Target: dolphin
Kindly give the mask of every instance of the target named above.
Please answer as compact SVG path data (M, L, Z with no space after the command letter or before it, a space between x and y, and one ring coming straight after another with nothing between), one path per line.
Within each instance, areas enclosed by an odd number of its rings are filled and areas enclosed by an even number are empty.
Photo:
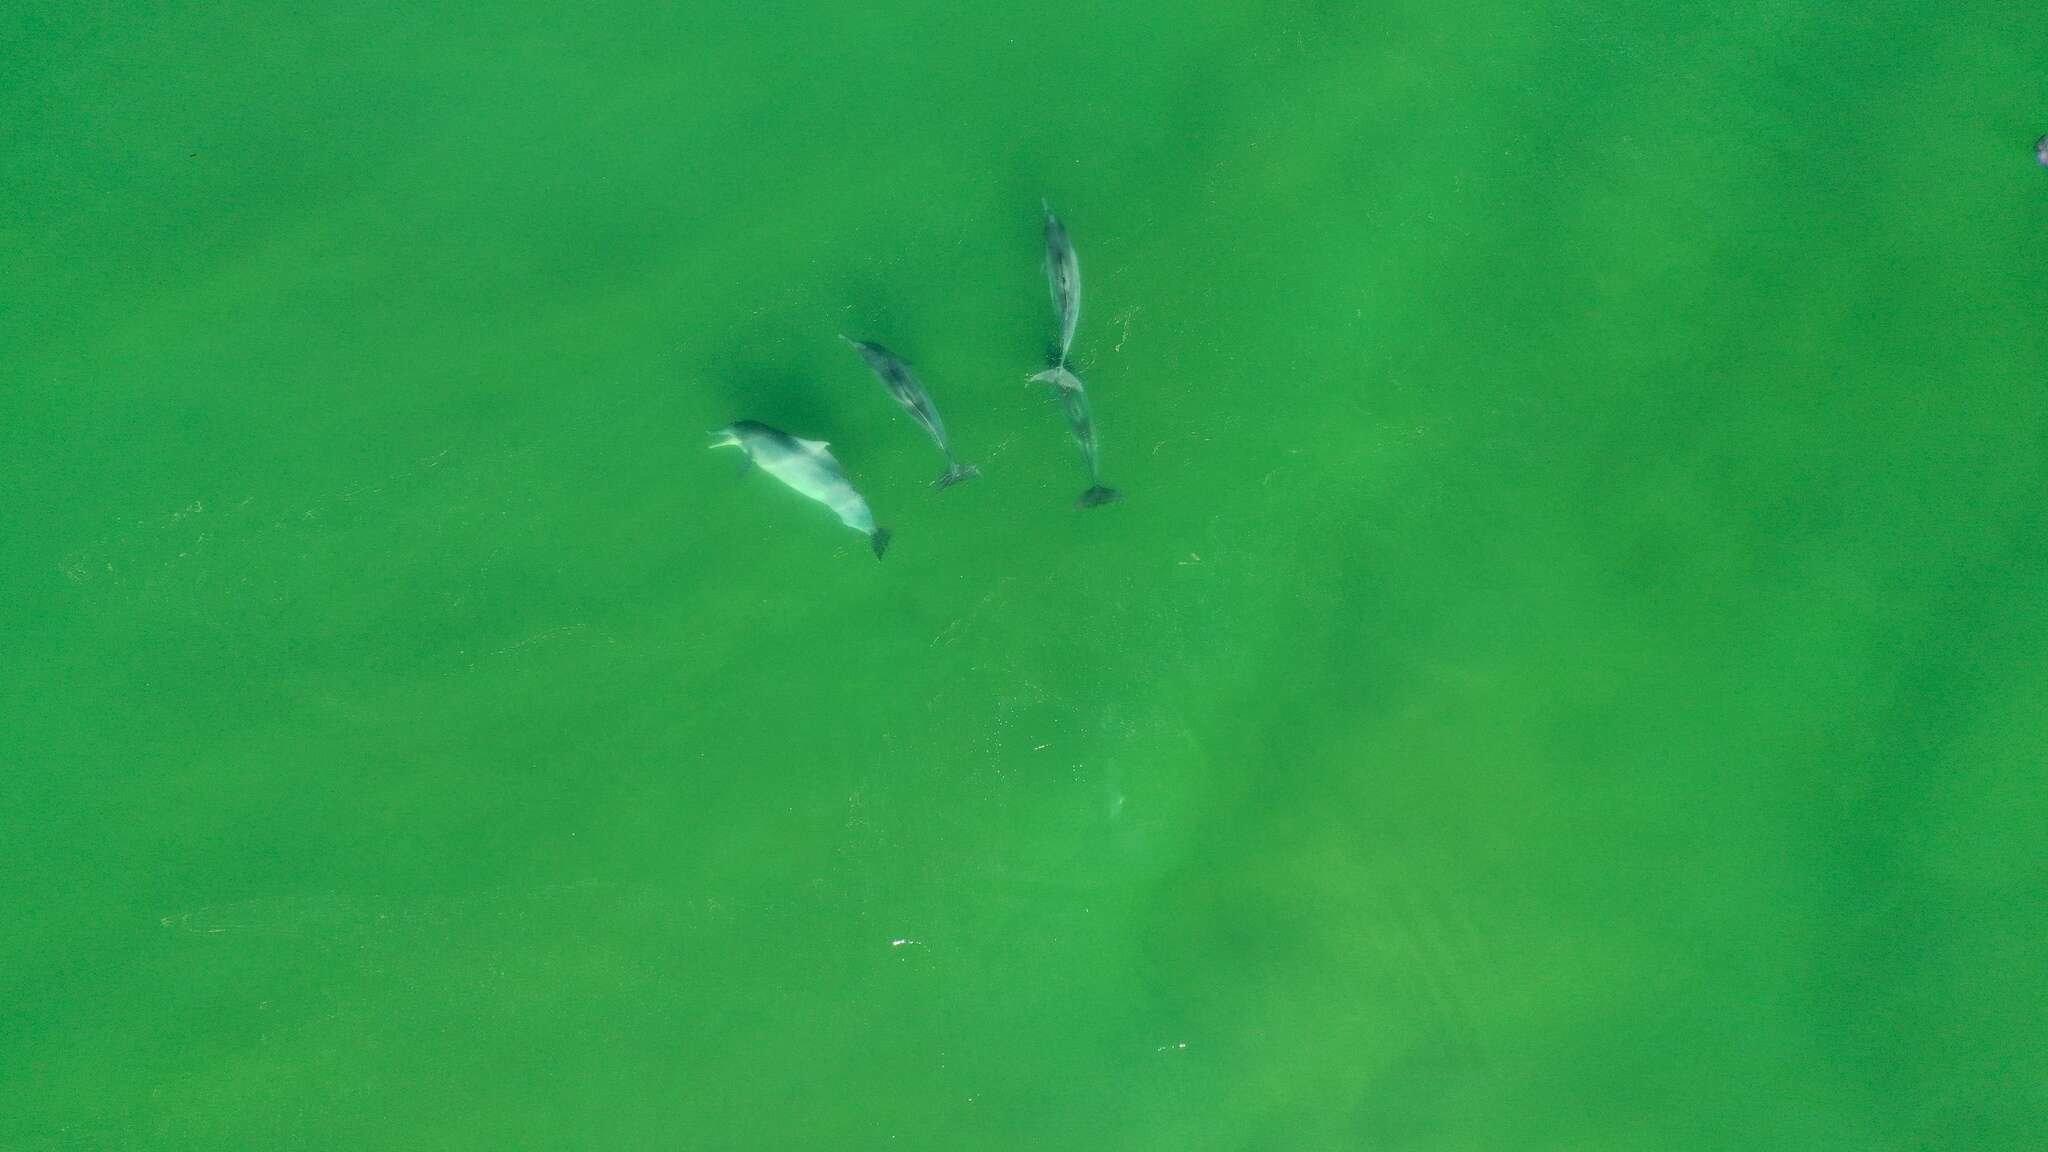
M1120 498L1121 492L1101 484L1098 443L1095 437L1090 409L1082 381L1062 364L1029 377L1032 382L1050 384L1057 390L1077 443L1090 469L1091 485L1077 500L1077 506L1083 508L1097 506Z
M1045 263L1050 291L1060 328L1060 339L1057 365L1065 366L1077 326L1081 299L1081 283L1078 257L1063 225L1046 202L1042 201L1047 252Z
M906 363L878 343L867 341L856 341L842 335L841 339L857 351L899 404L928 432L947 459L948 469L933 484L940 490L960 481L980 474L977 466L961 464L955 457L942 421L928 392L915 377Z
M892 536L888 529L878 527L867 503L849 482L843 470L828 449L828 442L801 439L755 421L739 421L712 434L711 448L735 446L742 450L749 466L756 465L802 495L830 507L844 524L868 536L876 558L881 558Z

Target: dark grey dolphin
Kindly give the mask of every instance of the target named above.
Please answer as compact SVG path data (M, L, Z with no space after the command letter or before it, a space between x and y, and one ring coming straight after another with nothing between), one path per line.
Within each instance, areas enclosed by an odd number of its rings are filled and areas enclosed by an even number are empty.
M755 421L739 421L713 434L711 447L738 446L750 462L804 496L829 506L844 524L868 536L877 559L883 555L892 534L878 526L866 502L853 487L838 462L829 451L827 442L801 439Z
M1081 300L1081 283L1078 256L1063 225L1049 207L1049 203L1042 201L1047 252L1045 261L1050 291L1060 329L1058 365L1065 366L1077 327Z
M933 483L936 488L943 489L962 480L979 475L978 466L960 464L952 450L942 421L928 392L915 377L906 363L878 343L867 341L856 341L842 335L842 339L857 351L899 404L926 429L946 457L948 464L947 471Z
M1118 499L1122 493L1102 484L1099 467L1099 449L1092 423L1092 417L1083 382L1062 364L1033 375L1030 381L1051 384L1059 396L1076 441L1090 470L1091 486L1077 500L1077 507L1088 508Z

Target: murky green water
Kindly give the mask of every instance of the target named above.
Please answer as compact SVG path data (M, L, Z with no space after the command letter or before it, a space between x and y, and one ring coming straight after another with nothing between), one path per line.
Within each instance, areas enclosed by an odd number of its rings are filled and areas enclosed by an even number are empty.
M1363 5L1359 4L555 6L12 6L0 28L0 1146L11 1148L1396 1149L2021 1149L2048 1130L2048 659L2048 175L2034 163L2048 16L1985 5ZM1047 196L1068 220L1086 276L1077 354L1121 504L1077 513L1085 473L1052 401L1024 385L1052 332L1036 208ZM896 538L882 564L828 515L704 448L704 431L746 416L831 442ZM916 364L981 480L933 494L940 459L837 333L880 339Z

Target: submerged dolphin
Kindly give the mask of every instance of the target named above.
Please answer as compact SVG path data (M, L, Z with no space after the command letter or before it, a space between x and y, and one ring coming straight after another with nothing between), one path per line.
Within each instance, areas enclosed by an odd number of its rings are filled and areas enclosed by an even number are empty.
M876 558L882 557L892 534L886 529L878 527L866 502L850 483L838 462L829 451L827 442L801 439L755 421L740 421L714 433L711 447L738 446L752 465L756 465L797 492L830 507L844 524L868 536Z
M1099 469L1099 452L1086 393L1081 380L1062 364L1029 377L1031 381L1053 385L1061 400L1074 436L1089 467L1092 486L1077 499L1077 507L1088 508L1118 499L1122 493L1102 484Z
M943 489L962 480L979 475L979 468L973 465L962 465L955 457L942 421L929 394L913 374L906 363L878 343L867 341L856 341L842 335L841 339L854 348L901 406L926 429L946 457L949 469L933 483L936 488Z
M1064 367L1076 332L1081 300L1081 284L1078 257L1064 227L1046 202L1042 201L1047 252L1045 262L1051 296L1060 328L1060 339L1057 364Z

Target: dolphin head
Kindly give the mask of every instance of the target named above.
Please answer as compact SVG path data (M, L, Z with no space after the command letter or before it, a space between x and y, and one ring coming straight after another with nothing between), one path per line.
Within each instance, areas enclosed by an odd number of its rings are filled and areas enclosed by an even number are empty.
M720 447L733 446L741 446L741 441L735 430L736 425L707 433L710 438L707 447L715 449Z

